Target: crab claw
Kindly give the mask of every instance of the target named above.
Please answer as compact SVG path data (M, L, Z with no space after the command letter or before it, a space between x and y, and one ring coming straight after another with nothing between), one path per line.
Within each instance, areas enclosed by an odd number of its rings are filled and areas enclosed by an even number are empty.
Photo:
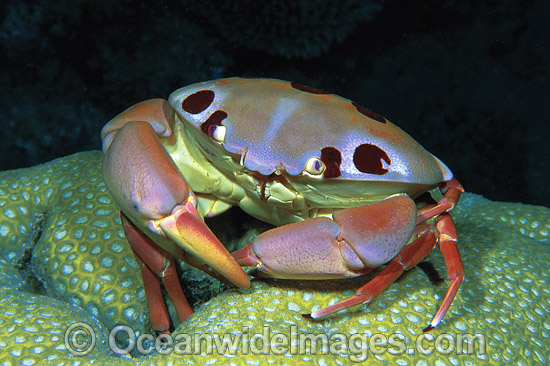
M186 252L201 260L218 274L240 288L247 288L250 284L249 278L238 264L207 226L197 211L190 199L185 204L175 208L174 213L155 222L165 235L178 245Z
M247 275L206 225L196 208L196 197L163 145L157 134L158 126L162 126L165 131L161 136L167 136L165 142L171 139L169 118L161 100L154 100L138 104L134 109L139 109L142 118L148 122L127 121L121 126L120 117L115 117L105 128L117 127L115 136L104 145L105 153L103 168L104 177L108 188L116 202L124 213L147 237L174 256L196 267L206 264L215 272L240 288L247 288L250 283ZM148 258L141 258L146 264ZM161 278L163 273L157 273Z

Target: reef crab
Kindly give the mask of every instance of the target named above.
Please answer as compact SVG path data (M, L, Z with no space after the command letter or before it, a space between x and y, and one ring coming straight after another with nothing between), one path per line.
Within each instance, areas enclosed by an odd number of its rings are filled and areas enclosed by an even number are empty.
M395 281L401 273L422 261L437 244L445 259L450 285L440 307L425 331L431 330L438 325L450 306L464 277L454 223L448 212L454 208L463 190L449 169L402 130L376 113L344 98L310 87L281 80L231 78L198 83L178 89L167 100L155 99L142 102L119 114L105 125L101 133L104 154L103 173L108 188L120 208L125 235L140 265L150 311L151 325L160 332L169 330L170 320L161 291L161 279L182 321L193 312L183 294L176 270L174 257L241 288L249 287L249 278L241 266L254 266L258 276L294 279L323 279L358 276L385 265L381 272L347 300L303 316L318 318L357 304L369 302ZM230 254L205 224L203 218L216 215L236 205L256 218L279 226L258 236L247 246ZM424 194L438 187L444 196L436 203Z

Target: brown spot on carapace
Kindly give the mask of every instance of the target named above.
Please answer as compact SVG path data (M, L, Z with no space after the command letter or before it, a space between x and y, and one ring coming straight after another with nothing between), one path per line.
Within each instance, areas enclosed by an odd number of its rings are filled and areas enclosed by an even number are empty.
M387 122L386 119L373 111L369 109L362 106L355 102L352 102L352 104L357 110L357 111L366 116L378 122L386 124L385 123Z
M202 123L200 127L202 132L210 136L212 136L213 132L213 126L221 126L222 124L221 122L228 116L226 112L219 110L213 113L206 121Z
M377 146L369 144L362 144L356 148L354 153L353 160L354 164L359 171L370 174L383 175L389 171L383 167L382 160L383 160L389 165L392 163L386 152Z
M323 174L325 178L335 178L341 176L340 166L342 161L341 154L339 150L333 147L326 147L321 150L321 160L325 165L325 170Z
M289 84L295 89L305 92L315 94L329 94L329 93L322 90L318 89L308 86L292 82Z
M181 106L183 110L189 113L193 114L197 114L202 112L208 108L211 104L214 98L215 94L212 90L202 90L197 92L186 97L183 101Z

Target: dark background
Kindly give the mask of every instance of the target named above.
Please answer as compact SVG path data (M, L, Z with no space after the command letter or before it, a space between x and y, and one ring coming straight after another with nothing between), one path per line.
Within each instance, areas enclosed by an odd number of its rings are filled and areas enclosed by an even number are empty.
M230 76L255 76L279 78L309 85L344 96L372 109L397 124L448 165L468 191L479 193L493 200L513 201L550 206L548 185L550 153L547 109L549 93L549 33L546 23L550 17L548 2L544 0L487 1L337 0L155 1L31 1L9 0L0 5L1 108L0 123L3 138L0 147L0 170L27 167L75 152L100 148L99 132L103 124L115 115L138 101L154 97L166 97L175 89L194 82Z

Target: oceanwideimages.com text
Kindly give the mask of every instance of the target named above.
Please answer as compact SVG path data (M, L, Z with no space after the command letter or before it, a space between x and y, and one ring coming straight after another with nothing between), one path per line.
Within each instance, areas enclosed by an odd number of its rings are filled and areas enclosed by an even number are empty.
M196 333L158 334L139 333L127 326L121 325L112 329L109 335L109 347L115 353L122 356L137 352L143 355L159 354L204 355L216 353L222 355L250 354L261 355L324 355L328 354L344 356L355 362L362 362L368 359L370 355L382 355L386 354L397 355L427 355L438 354L442 355L459 354L482 355L486 354L486 340L483 334L454 333L430 334L420 334L413 340L401 333L393 333L389 334L368 332L352 334L338 333L328 334L303 332L295 325L290 326L287 332L272 332L269 326L263 326L259 332L244 326L238 331L225 333ZM76 323L67 329L65 336L65 346L72 355L86 355L95 347L96 336L91 327L84 323Z

